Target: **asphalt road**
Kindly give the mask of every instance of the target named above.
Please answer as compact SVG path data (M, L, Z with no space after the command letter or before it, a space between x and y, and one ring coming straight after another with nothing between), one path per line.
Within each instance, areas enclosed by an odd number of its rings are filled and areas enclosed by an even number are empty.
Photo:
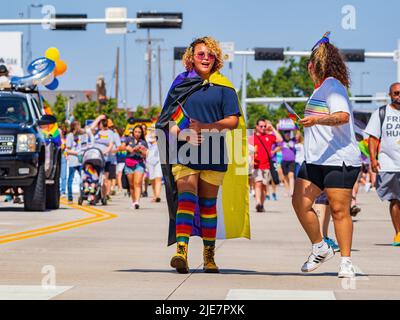
M399 247L392 247L393 232L387 203L381 203L374 192L359 194L359 201L362 211L354 220L355 226L353 253L353 261L357 268L358 274L356 280L338 279L339 254L310 275L301 273L300 268L309 253L310 245L291 207L289 198L285 197L280 189L278 201L266 201L267 213L256 213L251 202L251 218L252 240L241 239L218 241L216 261L221 270L221 274L203 274L202 269L202 243L200 238L192 238L190 244L189 261L191 272L186 275L177 274L168 264L176 248L166 246L168 222L166 202L152 203L149 198L142 199L140 210L129 209L129 199L121 195L115 196L108 206L86 207L70 206L63 202L61 209L44 213L23 211L22 206L5 203L0 200L0 299L240 299L400 299L400 260ZM329 233L334 237L332 228Z

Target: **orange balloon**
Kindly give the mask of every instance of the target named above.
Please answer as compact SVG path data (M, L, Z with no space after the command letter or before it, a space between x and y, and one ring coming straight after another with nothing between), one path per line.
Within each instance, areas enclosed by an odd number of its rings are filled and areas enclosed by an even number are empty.
M56 66L54 71L54 75L55 77L59 76L63 74L67 71L67 66L65 62L61 60L59 60L56 62Z

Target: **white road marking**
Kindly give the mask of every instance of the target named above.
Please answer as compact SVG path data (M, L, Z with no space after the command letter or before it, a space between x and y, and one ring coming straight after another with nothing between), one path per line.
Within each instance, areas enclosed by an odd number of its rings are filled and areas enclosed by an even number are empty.
M334 291L313 291L291 290L276 290L254 289L231 289L228 293L226 300L337 300L333 292Z
M0 285L0 300L48 300L58 295L63 293L72 288L71 286L58 286L54 288L47 288L40 286L33 286L25 285L27 286L19 285Z

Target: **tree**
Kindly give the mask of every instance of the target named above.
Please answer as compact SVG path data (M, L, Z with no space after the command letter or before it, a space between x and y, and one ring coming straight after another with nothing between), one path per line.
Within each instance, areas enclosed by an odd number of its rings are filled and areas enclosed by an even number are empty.
M136 118L145 118L146 116L146 112L144 107L140 105L139 105L133 113L133 117Z
M57 119L59 124L61 124L65 123L66 118L66 114L65 114L67 106L68 101L67 97L64 96L60 94L56 96L56 101L52 107L52 110L54 115Z
M86 120L93 120L97 118L100 114L98 110L98 104L95 100L91 102L82 102L75 105L74 112L74 118L82 124L80 125L85 125ZM116 127L125 128L127 121L126 112L123 110L117 109L116 104L116 99L108 99L105 105L102 106L101 114L105 114L109 118L111 119Z
M80 122L82 126L84 126L87 119L88 120L93 120L99 115L98 112L98 105L96 101L92 101L90 102L81 102L76 104L74 108L74 112L73 112L75 120Z
M148 111L148 117L152 119L156 118L158 117L160 113L162 108L158 106L155 106L151 107Z

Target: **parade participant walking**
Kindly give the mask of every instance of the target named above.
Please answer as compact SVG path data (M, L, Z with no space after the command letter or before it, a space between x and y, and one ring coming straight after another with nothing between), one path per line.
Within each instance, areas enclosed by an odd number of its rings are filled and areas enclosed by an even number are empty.
M271 151L271 157L273 168L270 168L271 178L270 184L272 191L271 197L269 195L269 185L266 186L266 199L270 201L272 196L272 200L277 201L277 184L279 184L279 181L282 181L282 172L280 164L282 157L281 149L282 148L278 147ZM269 120L266 120L266 134L275 135L276 137L276 142L282 142L283 138L279 132L272 124ZM273 172L272 170L276 170L278 177L276 184L272 176Z
M142 196L143 198L148 197L148 188L150 180L149 177L149 171L146 162L147 159L145 159L145 171L143 181L143 189ZM150 145L149 141L148 140L148 129L146 124L142 124L141 126L143 131L143 134L148 145Z
M283 175L284 184L286 189L287 195L291 197L293 195L294 183L294 179L296 152L295 146L296 144L296 139L291 137L291 131L287 130L283 132L282 138L283 136L283 141L275 144L281 148L282 156L281 166Z
M121 140L119 135L111 119L108 119L107 124L108 129L112 131L114 135L113 137L114 145L111 152L110 152L108 156L107 161L110 162L110 168L108 178L109 180L107 192L107 199L110 200L110 195L115 195L115 191L114 189L117 183L116 179L117 177L117 172L116 174L117 166L117 157L116 155L121 145Z
M82 146L87 146L88 142L88 137L81 128L81 124L77 121L73 121L70 127L70 131L66 137L66 152L68 156L68 202L71 203L73 202L73 198L72 187L75 173L81 174L81 164L79 158L79 154L82 149Z
M390 202L390 212L394 228L396 234L393 241L393 246L400 246L400 83L395 83L390 86L390 93L391 103L378 109L373 113L365 130L369 137L369 144L370 161L372 169L377 175L377 192L381 200Z
M320 195L321 191L325 191L330 204L335 230L342 257L338 277L354 277L355 273L350 256L351 254L353 227L350 210L352 191L360 170L360 153L355 136L352 108L347 92L349 85L349 74L344 61L338 49L329 42L329 33L327 33L314 45L308 65L308 70L316 88L307 103L305 111L305 118L299 121L304 126L305 140L305 160L296 179L294 194L292 200L293 207L301 224L306 232L312 244L312 251L308 259L301 268L303 272L309 272L318 268L321 264L334 256L334 250L323 240L320 230L318 219L312 207L316 198Z
M161 200L160 196L162 185L162 172L160 159L154 127L150 131L147 137L148 148L149 150L148 155L146 161L146 167L149 174L149 179L151 183L153 192L153 197L152 202L160 202Z
M331 212L328 199L325 192L322 192L316 199L313 207L318 217L320 226L320 231L322 235L325 242L330 246L331 246L334 251L339 251L339 247L333 239L329 238L328 233L329 225L331 218Z
M304 138L300 131L297 131L296 136L296 142L295 147L296 151L295 164L295 177L297 177L299 171L301 166L305 159L304 158Z
M105 168L104 178L102 188L102 197L108 197L108 192L110 183L109 176L111 168L111 163L108 159L108 155L112 152L114 144L114 132L108 129L108 118L104 115L99 115L90 126L90 128L94 136L94 147L99 148L103 153L106 159Z
M61 197L65 197L66 196L67 186L67 182L68 160L68 156L66 150L66 137L68 133L67 129L65 124L62 124L59 129L60 136L61 142L61 152L62 150L61 158L61 162L60 183L60 189Z
M272 158L276 152L280 150L280 146L272 150L272 147L275 143L283 141L282 137L276 129L272 125L272 124L264 119L258 119L256 125L256 130L253 138L255 151L254 158L254 169L253 176L255 184L256 210L258 212L265 212L264 203L267 192L267 187L271 179L271 173L270 171L272 162ZM267 126L271 131L267 134Z
M127 152L124 171L127 176L130 188L130 193L132 200L132 208L139 209L139 202L142 191L142 186L144 177L145 169L145 164L144 162L148 153L148 146L144 136L142 126L138 125L133 128L132 135L127 137L124 142L122 146Z
M124 134L124 129L118 127L117 131L120 138L121 144L116 154L117 159L117 163L116 172L117 176L116 180L117 180L118 193L120 193L123 191L122 180L122 176L125 165L127 151L126 150L126 144L124 145L125 142L127 137Z
M165 180L170 217L169 245L177 242L177 252L171 260L171 266L181 273L188 273L189 267L187 258L189 238L192 234L202 236L204 248L203 255L205 272L215 273L220 271L214 260L216 238L250 237L248 210L247 149L245 124L234 87L219 71L223 67L222 51L217 41L210 37L202 37L192 42L183 56L183 63L187 71L177 77L170 90L156 127L165 131L164 143L160 143L160 133L158 137L161 158L166 160L161 163ZM177 159L170 158L168 150L173 147L172 137L177 137ZM233 156L229 159L228 149ZM220 226L217 232L217 222ZM162 149L165 144L167 150ZM223 190L219 194L220 186ZM235 131L238 126L241 130ZM232 139L227 139L228 134ZM226 140L231 143L226 145Z

